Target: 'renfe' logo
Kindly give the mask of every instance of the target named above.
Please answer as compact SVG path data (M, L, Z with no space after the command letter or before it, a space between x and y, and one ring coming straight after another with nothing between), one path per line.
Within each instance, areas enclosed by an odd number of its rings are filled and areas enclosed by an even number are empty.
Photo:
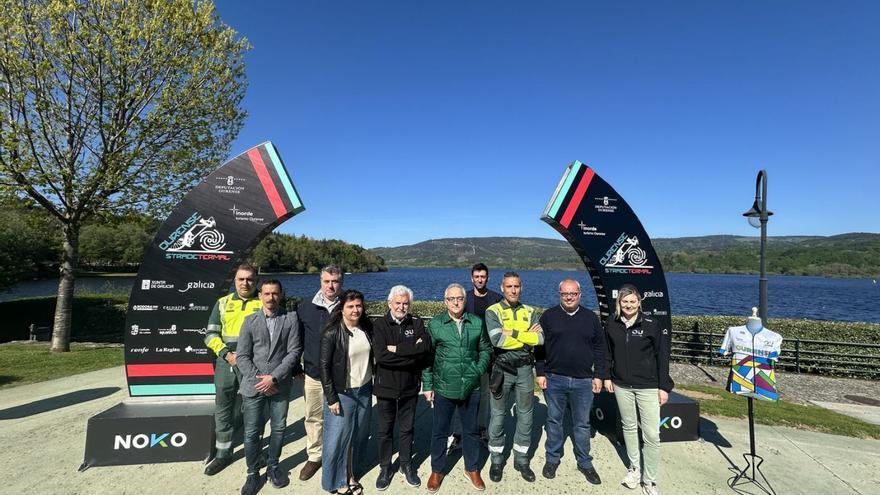
M144 449L157 447L162 448L174 447L177 448L183 447L187 442L187 436L182 432L166 433L135 434L115 435L114 440L114 450Z

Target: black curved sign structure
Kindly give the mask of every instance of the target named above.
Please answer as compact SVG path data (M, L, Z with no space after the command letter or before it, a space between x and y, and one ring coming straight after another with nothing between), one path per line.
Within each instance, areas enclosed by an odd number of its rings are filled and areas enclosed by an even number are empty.
M605 181L590 168L576 160L567 169L543 213L541 219L563 235L580 256L589 273L597 295L600 312L603 320L613 311L618 289L624 283L633 283L643 294L642 306L644 311L654 316L662 329L671 332L670 305L665 277L659 259L643 226L626 201Z
M216 170L186 196L162 225L146 253L130 295L125 331L125 363L130 396L185 396L214 394L212 354L203 341L210 312L218 297L228 290L234 269L260 240L283 222L305 209L274 146L267 141L239 155Z

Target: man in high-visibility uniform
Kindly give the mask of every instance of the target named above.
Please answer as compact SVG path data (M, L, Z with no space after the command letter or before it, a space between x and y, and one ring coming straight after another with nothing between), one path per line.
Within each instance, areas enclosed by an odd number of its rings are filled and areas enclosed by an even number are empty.
M216 438L214 459L205 467L205 474L211 476L216 474L232 463L233 431L243 425L242 412L237 399L240 382L240 373L236 365L236 346L240 330L246 316L261 310L262 304L256 293L257 271L252 265L242 264L236 271L234 281L235 291L220 298L215 305L210 316L204 343L217 355L214 377L215 389L215 412L214 417Z
M495 361L490 373L490 388L492 393L489 428L490 481L501 482L505 458L504 450L505 442L504 424L508 408L508 401L512 394L516 405L516 427L513 443L514 467L526 481L535 482L535 475L529 466L528 452L530 445L533 418L534 368L534 346L543 345L544 339L535 308L519 302L522 286L521 279L517 273L507 272L503 277L501 285L503 300L488 307L486 311L486 326L489 338L494 350Z

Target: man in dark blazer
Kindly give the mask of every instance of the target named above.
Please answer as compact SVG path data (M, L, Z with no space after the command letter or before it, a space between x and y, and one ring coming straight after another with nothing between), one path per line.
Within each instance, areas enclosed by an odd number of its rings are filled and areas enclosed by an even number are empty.
M272 279L262 283L259 296L262 303L262 310L248 316L244 321L239 336L236 359L242 375L240 389L243 400L245 436L244 445L247 468L247 480L241 491L242 495L256 494L260 487L258 461L261 448L260 435L265 427L264 408L268 409L271 431L268 449L267 473L269 482L276 488L285 487L289 482L288 474L278 467L288 410L292 376L301 373L299 364L303 350L300 333L295 312L286 312L283 306L283 289L280 281Z

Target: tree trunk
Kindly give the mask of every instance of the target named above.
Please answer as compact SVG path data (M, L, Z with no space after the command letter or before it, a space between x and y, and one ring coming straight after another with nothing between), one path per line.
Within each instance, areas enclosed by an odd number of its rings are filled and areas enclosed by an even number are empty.
M63 239L62 258L60 268L60 277L54 319L51 348L52 352L69 352L72 316L72 310L75 282L74 271L78 264L79 250L79 225L64 224L62 229L63 233Z

